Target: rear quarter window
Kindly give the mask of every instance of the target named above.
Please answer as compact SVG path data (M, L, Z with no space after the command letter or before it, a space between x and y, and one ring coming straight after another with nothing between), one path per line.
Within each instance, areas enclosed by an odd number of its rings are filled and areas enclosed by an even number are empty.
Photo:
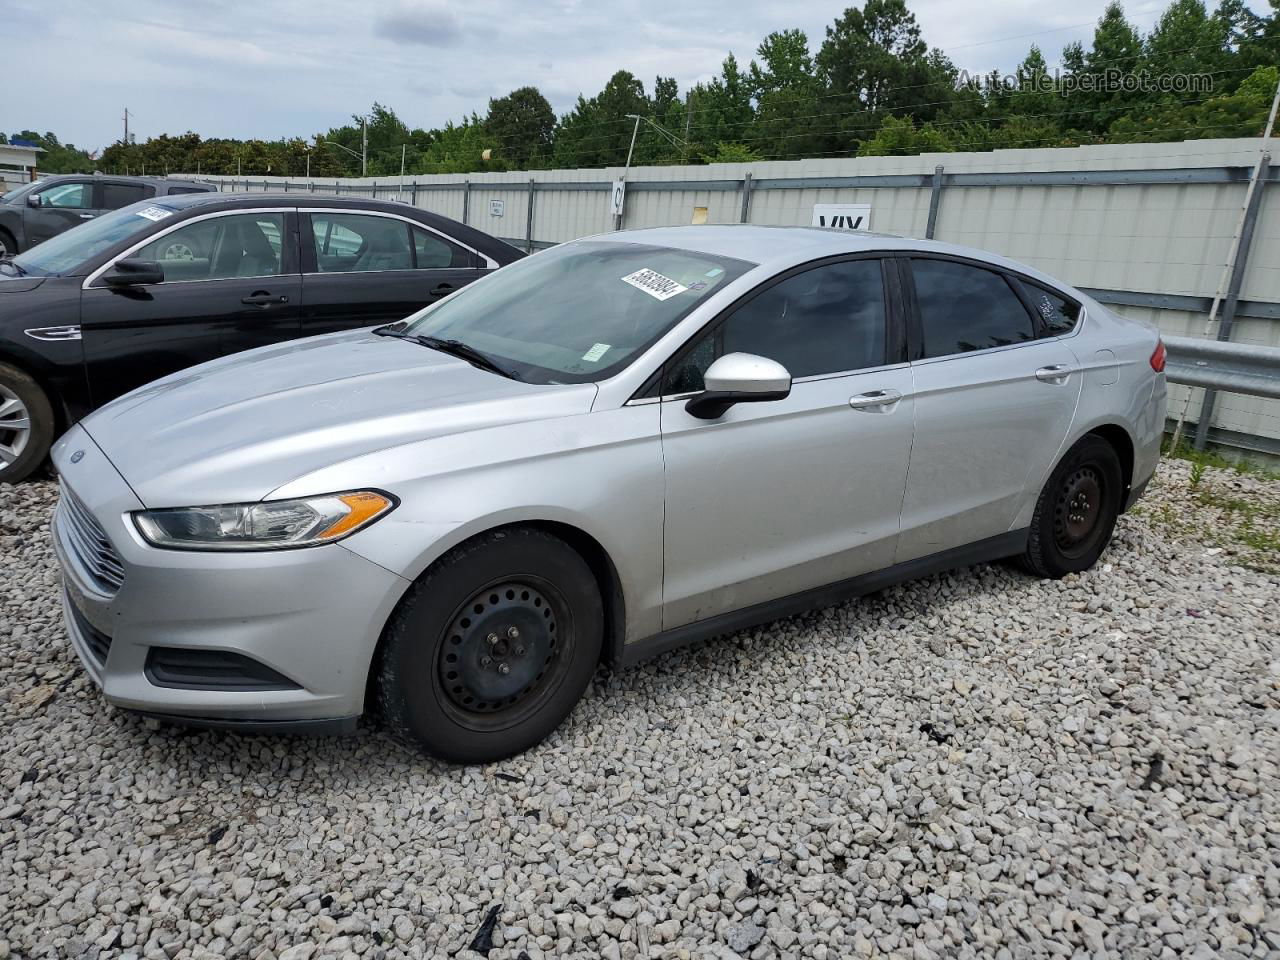
M1044 326L1045 336L1059 336L1072 332L1077 324L1081 311L1080 305L1034 283L1023 281L1022 284L1027 293L1040 320Z

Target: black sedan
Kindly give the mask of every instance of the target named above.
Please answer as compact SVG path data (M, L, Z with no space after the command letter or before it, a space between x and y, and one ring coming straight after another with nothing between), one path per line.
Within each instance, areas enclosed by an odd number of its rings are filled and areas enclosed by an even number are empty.
M93 409L141 385L188 366L243 350L295 338L396 321L491 271L524 256L519 250L461 223L399 203L293 194L193 194L158 198L109 213L0 264L0 482L16 482L40 465L57 435Z
M43 178L0 195L0 259L4 259L113 210L120 209L139 201L173 195L216 191L216 187L206 183L157 178L95 175L60 175Z

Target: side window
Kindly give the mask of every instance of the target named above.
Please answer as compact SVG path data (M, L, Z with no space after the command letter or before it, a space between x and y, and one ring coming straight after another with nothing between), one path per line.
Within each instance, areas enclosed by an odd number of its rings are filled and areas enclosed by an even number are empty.
M1078 321L1081 309L1079 305L1035 284L1023 280L1023 286L1045 326L1045 336L1061 336L1071 332Z
M413 268L413 252L409 242L409 226L404 221L392 218L357 214L313 213L311 219L318 272L354 272L408 270Z
M458 268L475 266L471 253L450 243L441 237L424 229L412 227L415 260L417 269L444 268Z
M62 209L91 209L93 187L92 183L67 183L53 186L40 192L41 206Z
M705 370L720 356L736 352L757 354L780 362L795 379L883 365L886 358L886 309L881 263L878 259L865 259L825 265L788 278L767 288L728 315L689 350L668 374L662 393L669 394L702 390Z
M227 279L231 278L275 276L282 272L282 239L284 235L284 213L250 213L210 218L181 227L159 238L132 254L132 258L158 261L167 281Z
M153 196L154 188L138 184L103 183L102 188L102 199L101 204L103 209L118 209L147 198Z
M167 192L170 195L178 195L198 193L213 192L199 188L187 187L170 187Z
M1034 339L1033 321L1019 297L1001 275L984 269L950 261L923 259L912 259L911 264L923 333L924 358L938 357L1018 343Z

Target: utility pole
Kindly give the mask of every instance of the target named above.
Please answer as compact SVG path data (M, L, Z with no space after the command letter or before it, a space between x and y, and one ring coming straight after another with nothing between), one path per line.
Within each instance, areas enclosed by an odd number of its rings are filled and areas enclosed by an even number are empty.
M362 177L367 176L367 151L368 147L367 128L367 118L362 118L362 151L361 155L362 163Z
M407 144L402 144L402 159L400 171L399 196L399 200L403 201L405 166L406 153L407 149Z
M682 157L683 162L688 163L688 144L690 133L691 110L692 104L692 90L688 90L686 96L686 102L685 107L686 119L684 139L685 142Z
M122 142L125 146L129 146L129 123L130 111L126 108L124 112L124 137Z
M306 156L306 177L309 181L310 177L310 170L311 152L312 151L308 150Z

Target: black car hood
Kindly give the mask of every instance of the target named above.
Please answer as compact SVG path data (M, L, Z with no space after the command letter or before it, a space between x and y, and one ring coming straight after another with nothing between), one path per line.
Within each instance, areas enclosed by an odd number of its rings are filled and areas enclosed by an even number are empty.
M24 293L35 289L44 283L47 278L30 276L11 276L0 273L0 294L9 293Z

